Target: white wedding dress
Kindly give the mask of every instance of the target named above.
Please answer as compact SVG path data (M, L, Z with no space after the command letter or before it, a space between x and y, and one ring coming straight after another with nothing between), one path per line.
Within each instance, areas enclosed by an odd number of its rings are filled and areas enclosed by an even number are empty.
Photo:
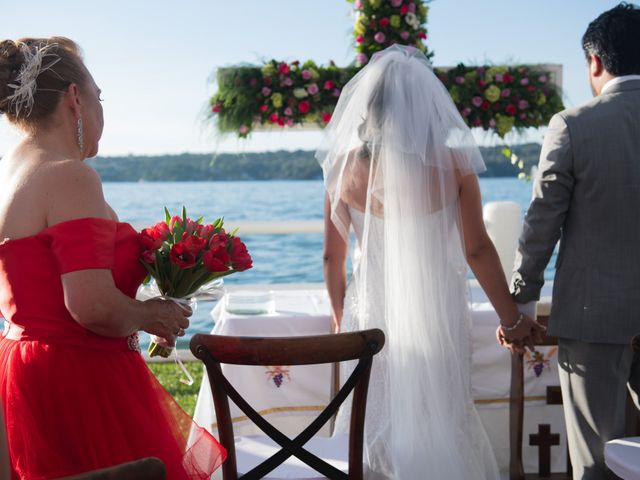
M457 411L450 422L434 422L434 426L428 422L416 426L422 433L412 437L424 439L424 445L411 445L409 452L403 452L407 459L393 461L394 450L391 444L391 419L390 414L392 396L403 395L414 397L413 405L430 402L430 395L424 396L420 389L399 392L389 374L389 344L375 357L369 386L365 430L365 462L367 466L366 480L443 479L495 480L499 478L498 468L487 436L481 423L471 397L470 386L471 337L465 275L460 275L460 289L452 293L451 311L457 311L459 316L448 320L458 323L456 342L459 348L451 352L449 361L459 363L460 378L451 380L460 382L460 397L450 398L447 407L438 413L446 417L449 411ZM369 268L375 270L369 273L376 278L382 270L384 260L374 252L361 252L365 213L349 207L350 215L359 253L354 257L354 273L346 292L341 332L378 328L385 330L383 282L375 282L368 287L371 294L366 319L358 318L358 289L368 288L358 284L358 262L363 254L368 255ZM335 426L335 434L349 433L351 403L347 402L339 411ZM383 220L374 217L371 228L373 236L384 235ZM343 383L356 366L354 362L342 366L340 377ZM425 364L413 366L409 364L406 368L427 369L432 367ZM404 413L409 422L415 416L409 411Z
M484 164L473 138L443 85L433 74L424 55L415 49L393 46L376 55L344 88L325 134L325 142L316 155L322 166L332 222L346 242L351 228L355 233L360 253L346 292L341 329L345 331L380 327L386 335L386 345L374 359L369 388L365 428L365 456L368 480L412 480L417 479L498 480L498 468L487 436L473 404L470 389L471 335L467 288L467 270L459 216L459 177L483 171ZM349 404L339 411L336 432L348 432ZM344 382L349 372L344 371L341 377Z

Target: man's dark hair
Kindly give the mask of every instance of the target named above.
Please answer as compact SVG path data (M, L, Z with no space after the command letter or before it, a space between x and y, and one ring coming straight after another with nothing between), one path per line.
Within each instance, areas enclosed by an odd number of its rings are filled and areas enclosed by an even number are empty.
M590 54L598 56L601 60L605 70L614 76L620 76L634 74L640 74L640 8L633 4L623 2L613 8L603 13L590 23L582 39L583 48L588 60Z

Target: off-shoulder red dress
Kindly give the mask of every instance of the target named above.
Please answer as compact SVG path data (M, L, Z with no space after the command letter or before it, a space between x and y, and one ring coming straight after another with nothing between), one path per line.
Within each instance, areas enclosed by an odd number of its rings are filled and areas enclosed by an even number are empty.
M0 246L0 312L11 324L10 334L0 340L0 392L3 404L13 473L13 478L34 480L57 478L149 456L160 457L168 468L168 479L207 479L224 460L226 452L210 434L196 425L157 381L136 349L135 338L109 338L92 333L73 320L64 303L61 274L84 269L111 269L116 287L132 298L146 273L138 260L142 248L136 232L129 224L96 218L82 218L53 225L34 236L4 241Z

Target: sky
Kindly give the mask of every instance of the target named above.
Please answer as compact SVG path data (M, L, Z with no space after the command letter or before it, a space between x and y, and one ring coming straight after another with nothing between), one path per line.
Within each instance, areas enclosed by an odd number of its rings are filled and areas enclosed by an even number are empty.
M253 133L249 140L219 135L205 117L209 97L215 92L215 70L220 67L242 64L259 64L272 58L289 61L311 59L322 65L333 59L338 65L348 65L354 57L352 29L355 20L352 5L345 0L181 0L91 0L30 0L28 9L20 2L2 2L3 38L62 35L75 40L83 50L86 63L103 92L105 128L100 145L100 155L153 155L157 154L246 152L316 148L322 138L319 131L277 131ZM578 106L591 98L580 40L589 22L619 2L606 0L486 0L433 0L430 4L427 45L435 52L435 66L452 66L456 64L550 63L563 65L563 88L565 107ZM4 154L21 136L3 117L0 121L0 155ZM545 128L507 139L512 143L541 140ZM478 132L477 137L482 144L496 144L496 137Z

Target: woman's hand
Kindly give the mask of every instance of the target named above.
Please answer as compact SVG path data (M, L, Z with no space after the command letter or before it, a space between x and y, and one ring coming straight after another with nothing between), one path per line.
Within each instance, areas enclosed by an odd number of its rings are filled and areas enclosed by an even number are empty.
M496 336L500 344L508 349L512 352L524 354L526 347L533 352L535 343L540 343L546 328L526 315L521 314L517 321L512 323L512 326L501 324L496 331Z
M166 342L163 346L174 347L176 338L185 334L185 330L189 325L188 317L192 315L192 311L190 307L186 305L182 305L174 301L160 298L155 298L143 302L144 306L148 309L147 320L142 326L142 330L164 340L165 342L160 341L157 343L162 344Z

